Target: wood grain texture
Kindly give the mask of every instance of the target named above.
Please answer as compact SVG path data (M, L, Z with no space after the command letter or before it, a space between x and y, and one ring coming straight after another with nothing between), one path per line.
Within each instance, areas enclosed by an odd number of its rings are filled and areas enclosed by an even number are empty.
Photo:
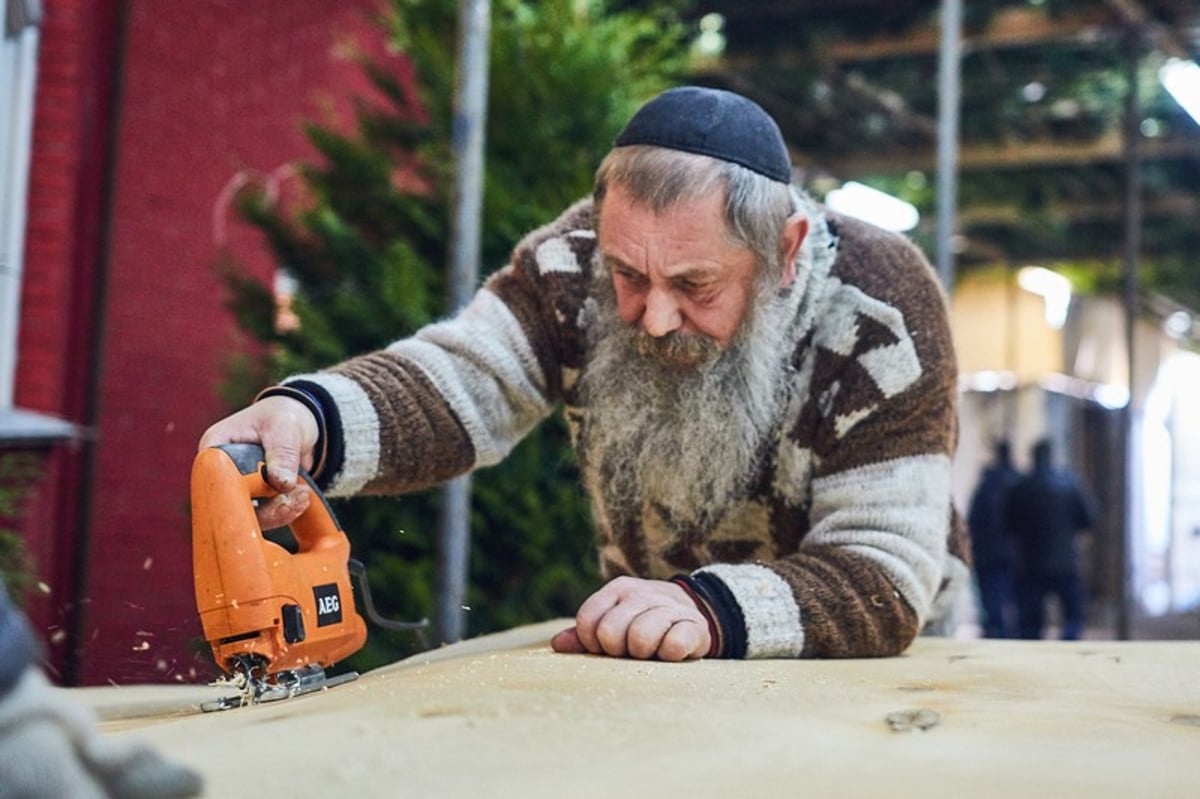
M379 669L333 691L232 711L198 715L194 705L215 690L204 686L78 689L71 692L96 707L112 735L143 737L174 759L200 769L212 797L322 796L385 797L757 797L836 796L1007 797L1195 796L1200 739L1200 642L1001 642L920 638L902 657L868 660L705 661L670 664L554 654L545 642L566 623L559 620L465 642Z

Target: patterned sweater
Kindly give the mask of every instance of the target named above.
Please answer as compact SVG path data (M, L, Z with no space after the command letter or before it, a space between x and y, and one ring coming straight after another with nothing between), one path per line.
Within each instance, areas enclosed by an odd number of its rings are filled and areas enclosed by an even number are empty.
M649 510L635 529L614 532L602 499L594 495L603 574L666 579L685 570L714 603L730 657L855 657L899 654L925 625L942 616L967 578L965 534L951 503L950 469L956 434L956 369L942 292L927 261L909 241L860 222L814 210L791 292L793 353L788 364L788 398L747 496L732 501L709 530L693 531L682 549ZM326 454L318 479L332 496L413 491L502 459L528 431L562 404L575 430L589 412L575 388L587 365L588 292L598 257L591 202L585 199L517 245L510 263L493 275L457 317L428 326L410 338L316 374L300 375L285 382L314 394L324 410Z

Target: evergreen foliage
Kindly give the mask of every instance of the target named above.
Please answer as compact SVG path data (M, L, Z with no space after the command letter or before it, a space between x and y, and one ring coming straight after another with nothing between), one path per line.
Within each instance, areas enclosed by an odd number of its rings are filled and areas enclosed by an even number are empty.
M229 398L240 406L266 381L316 369L385 345L444 315L453 181L450 128L453 109L457 6L452 0L395 0L380 20L381 31L415 68L417 93L385 64L363 58L362 67L386 103L357 102L357 125L349 134L311 123L306 130L321 159L298 167L306 198L298 207L279 207L261 187L243 192L238 205L245 218L265 234L278 261L296 281L294 328L278 326L273 290L239 275L234 261L222 267L241 329L267 347L265 364L235 363L229 380L241 386ZM482 259L483 274L503 264L520 235L550 220L590 189L593 171L625 120L642 101L677 81L685 65L685 29L671 3L644 10L611 11L604 2L569 0L494 0L492 15ZM474 486L468 628L471 635L572 613L597 584L593 529L564 425L556 416L523 442L503 464L477 473ZM403 619L431 615L435 602L438 492L397 498L359 498L334 504L357 558L366 562L375 601L386 616ZM372 629L367 647L347 664L363 670L409 653L416 643L411 635Z
M18 606L22 605L27 592L34 582L34 565L25 544L20 525L24 504L29 494L43 478L44 468L41 455L31 450L0 451L0 576L12 601Z

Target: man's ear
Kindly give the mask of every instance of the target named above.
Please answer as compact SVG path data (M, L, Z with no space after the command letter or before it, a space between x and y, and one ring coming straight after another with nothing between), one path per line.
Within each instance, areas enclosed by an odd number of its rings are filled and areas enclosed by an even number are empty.
M800 248L807 234L809 225L807 217L802 211L797 211L786 220L780 241L781 254L783 258L784 268L780 283L780 288L788 287L794 280L796 275L796 259Z

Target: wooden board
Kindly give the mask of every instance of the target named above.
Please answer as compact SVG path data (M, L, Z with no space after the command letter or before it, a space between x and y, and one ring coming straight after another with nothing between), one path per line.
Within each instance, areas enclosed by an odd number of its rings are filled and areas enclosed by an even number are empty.
M555 797L784 797L817 796L923 797L1102 796L1200 797L1200 642L1019 642L919 639L903 657L876 660L659 663L554 654L546 642L566 622L558 621L458 644L377 670L327 692L220 713L198 714L194 705L215 689L177 686L86 689L72 691L97 708L111 734L147 738L166 754L203 772L211 797Z

